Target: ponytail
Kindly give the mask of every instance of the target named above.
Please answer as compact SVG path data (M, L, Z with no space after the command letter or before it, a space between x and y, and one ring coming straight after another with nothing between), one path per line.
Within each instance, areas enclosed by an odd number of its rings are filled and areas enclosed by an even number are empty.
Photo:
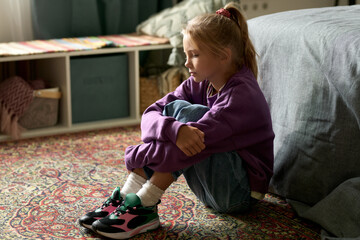
M248 31L248 27L246 19L244 15L240 12L241 7L232 2L227 4L224 8L224 9L228 10L231 14L231 19L236 23L240 30L242 41L243 46L240 48L242 51L241 55L243 55L243 64L251 70L256 78L257 78L258 73L257 60L257 54L253 45L250 39Z

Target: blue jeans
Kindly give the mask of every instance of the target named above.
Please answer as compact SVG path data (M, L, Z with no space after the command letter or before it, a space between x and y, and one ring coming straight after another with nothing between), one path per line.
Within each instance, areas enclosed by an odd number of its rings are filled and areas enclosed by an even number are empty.
M183 174L190 188L194 193L205 205L210 207L221 213L239 212L243 212L249 209L251 204L250 189L246 171L243 166L243 161L234 150L233 152L227 152L214 154L208 158L201 161L185 169L172 173L175 179ZM191 104L182 100L177 100L165 106L163 115L172 116L178 121L186 123L198 121L209 109L208 107L196 104ZM149 178L154 171L146 167L144 169Z

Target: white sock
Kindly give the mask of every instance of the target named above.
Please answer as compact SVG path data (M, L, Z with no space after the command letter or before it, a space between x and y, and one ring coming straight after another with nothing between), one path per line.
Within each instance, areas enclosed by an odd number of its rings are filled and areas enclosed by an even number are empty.
M147 180L145 184L143 186L136 194L140 199L143 207L148 207L156 205L164 193L165 191L159 188L148 180Z
M125 183L120 192L124 200L126 196L129 193L137 193L142 187L146 182L147 180L139 175L133 172L131 172L128 177Z

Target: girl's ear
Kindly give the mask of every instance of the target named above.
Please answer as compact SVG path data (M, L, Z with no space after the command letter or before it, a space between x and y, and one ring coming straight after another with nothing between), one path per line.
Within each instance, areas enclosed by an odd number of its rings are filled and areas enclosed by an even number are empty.
M224 50L224 54L221 59L221 60L227 62L225 63L229 63L231 61L232 57L232 52L230 48L225 48Z

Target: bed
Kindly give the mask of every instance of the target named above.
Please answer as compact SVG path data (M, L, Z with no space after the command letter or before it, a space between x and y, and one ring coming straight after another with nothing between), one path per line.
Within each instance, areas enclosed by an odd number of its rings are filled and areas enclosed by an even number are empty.
M360 238L360 5L334 7L289 11L258 17L248 21L249 31L259 57L259 82L270 107L275 135L274 150L275 157L274 168L274 175L271 181L271 191L285 197L299 215L321 225L324 239L341 238Z

